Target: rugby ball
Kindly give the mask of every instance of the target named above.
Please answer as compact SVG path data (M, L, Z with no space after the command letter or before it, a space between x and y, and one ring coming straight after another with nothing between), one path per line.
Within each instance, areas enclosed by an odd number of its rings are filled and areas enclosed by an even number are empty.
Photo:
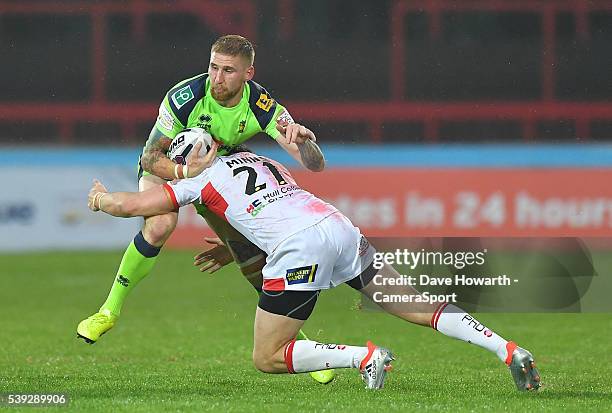
M187 128L178 133L172 141L168 151L168 157L177 164L185 165L194 148L198 142L202 142L202 147L200 151L200 156L204 156L210 149L213 141L211 135L201 128Z

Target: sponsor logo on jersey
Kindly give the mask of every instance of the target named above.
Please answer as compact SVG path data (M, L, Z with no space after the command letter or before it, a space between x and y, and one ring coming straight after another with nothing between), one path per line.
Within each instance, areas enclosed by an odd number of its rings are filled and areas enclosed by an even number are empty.
M250 215L254 217L259 214L259 212L268 204L262 203L259 199L255 199L246 209L246 212L250 214Z
M159 114L157 120L158 120L158 124L163 128L167 130L173 130L175 122L175 121L172 115L167 109L163 103L162 104L159 109Z
M285 110L278 116L277 121L277 123L279 123L282 125L291 124L295 122L287 110Z
M239 122L239 126L238 133L243 133L245 129L246 125L246 120L242 120Z
M360 239L359 252L358 256L362 256L367 252L369 245L370 245L368 240L362 235Z
M261 93L259 98L256 104L258 107L267 112L269 112L269 111L272 106L275 100L268 95L264 93Z
M194 95L190 85L187 85L172 94L171 98L177 108L179 109L184 105L194 98Z
M206 132L210 133L212 118L213 117L209 114L203 114L199 116L197 126L204 129Z
M274 189L267 193L263 195L263 199L269 203L275 202L286 197L290 197L294 195L294 192L300 189L297 185L287 185L285 181L279 185L283 185L278 189Z
M310 283L315 281L315 277L318 266L318 264L308 266L291 269L288 269L286 275L287 284L290 285L297 284Z

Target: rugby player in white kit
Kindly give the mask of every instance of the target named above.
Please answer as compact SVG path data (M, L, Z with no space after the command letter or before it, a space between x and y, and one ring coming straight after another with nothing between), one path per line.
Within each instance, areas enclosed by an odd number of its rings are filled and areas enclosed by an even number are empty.
M399 274L389 264L376 271L373 264L375 250L355 226L334 207L299 187L285 167L273 160L248 152L242 152L216 157L217 144L206 156L210 165L200 176L168 183L139 193L116 192L110 194L100 182L95 181L87 199L90 209L121 217L160 215L192 203L201 203L230 224L268 255L263 272L264 283L255 318L253 361L258 370L268 373L302 373L334 368L358 368L368 389L382 388L393 357L391 352L368 341L366 346L322 343L309 340L295 340L296 334L313 310L320 291L345 283L372 299L374 293L419 295L418 291L407 285L387 285L371 282L378 273L379 279L398 278ZM478 323L475 318L452 304L434 304L425 301L398 304L380 304L384 310L407 321L421 325L428 325L445 335L475 344L494 353L509 367L518 390L534 390L540 388L540 377L530 353Z

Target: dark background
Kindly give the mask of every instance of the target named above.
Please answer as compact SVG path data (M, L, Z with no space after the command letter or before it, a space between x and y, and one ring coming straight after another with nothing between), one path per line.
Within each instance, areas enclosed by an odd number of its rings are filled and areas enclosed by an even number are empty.
M490 8L487 1L475 1L467 8L460 2L439 1L440 10L431 9L428 1L266 0L213 2L105 1L0 1L0 143L100 144L141 145L155 120L157 106L165 93L176 82L206 70L211 42L224 33L241 33L253 39L256 46L256 81L262 84L299 119L314 129L326 141L373 143L396 142L586 142L612 139L612 46L612 1L526 1L515 7L511 0ZM366 115L318 115L322 103L342 103L350 113L354 104L366 109ZM477 119L461 115L447 117L449 105L479 109L479 102L491 110ZM424 105L425 109L414 116L415 105L406 106L406 116L387 117L384 103ZM134 112L133 118L127 121L105 105L112 105L117 110L129 103L125 110ZM402 49L405 65L394 64L393 56ZM403 34L394 32L394 17L403 23ZM70 110L94 107L90 112L76 116ZM401 3L410 5L402 16L396 17ZM399 84L391 79L394 71L403 79ZM404 46L397 48L398 35ZM530 104L530 111L520 109Z

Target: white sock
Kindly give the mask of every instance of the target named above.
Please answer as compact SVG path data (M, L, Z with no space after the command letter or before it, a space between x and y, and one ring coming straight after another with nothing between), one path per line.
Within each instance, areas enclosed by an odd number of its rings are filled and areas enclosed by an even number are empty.
M359 368L361 361L368 353L368 347L363 347L335 344L326 344L308 340L294 340L285 347L285 362L290 373L299 373L316 371L335 368Z
M431 326L438 331L447 336L475 344L496 354L502 361L507 362L508 353L507 346L509 342L479 322L472 316L461 309L451 304L443 304L437 308L432 317ZM514 343L510 342L512 347Z

